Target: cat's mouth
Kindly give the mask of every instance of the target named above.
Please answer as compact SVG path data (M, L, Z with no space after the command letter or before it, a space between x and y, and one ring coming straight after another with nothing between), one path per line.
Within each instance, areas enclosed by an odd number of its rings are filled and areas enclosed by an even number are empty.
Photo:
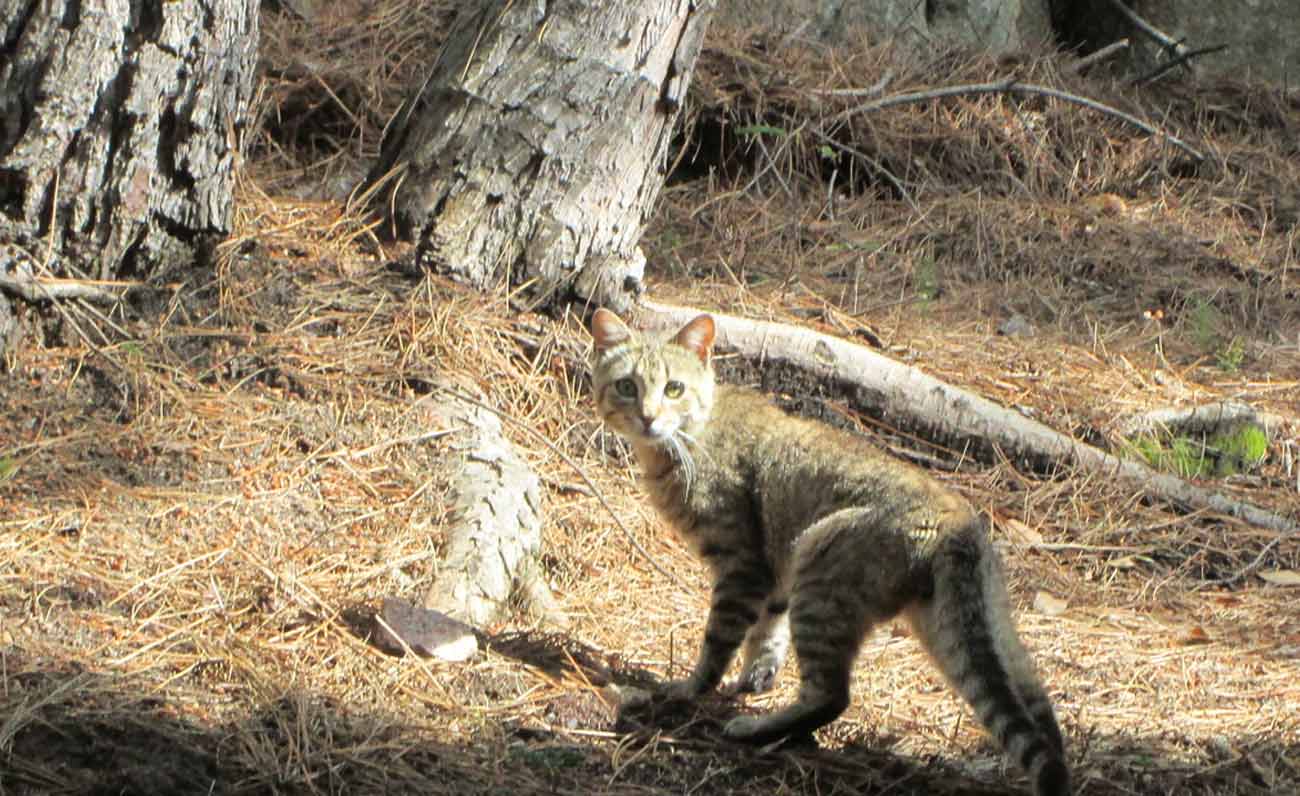
M679 429L681 423L662 417L642 421L641 436L647 440L664 446L676 433Z

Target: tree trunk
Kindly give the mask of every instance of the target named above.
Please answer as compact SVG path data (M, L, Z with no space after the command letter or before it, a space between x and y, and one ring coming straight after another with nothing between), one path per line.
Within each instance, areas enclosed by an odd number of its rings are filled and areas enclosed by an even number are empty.
M538 302L571 294L624 310L640 293L644 259L637 242L668 170L668 150L673 128L712 10L693 0L610 0L601 4L567 0L481 0L460 12L426 83L391 124L370 184L393 180L377 204L390 213L399 233L416 238L418 260L480 285L527 283Z
M0 59L0 243L21 247L43 264L42 277L65 276L100 279L147 278L161 269L191 262L213 238L231 229L233 167L250 100L258 37L256 0L88 0L0 1L3 42Z

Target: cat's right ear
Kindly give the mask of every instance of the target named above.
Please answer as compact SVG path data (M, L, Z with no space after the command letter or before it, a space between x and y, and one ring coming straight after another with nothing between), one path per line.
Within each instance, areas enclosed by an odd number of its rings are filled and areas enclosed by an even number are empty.
M716 331L714 321L710 315L703 314L696 317L682 328L674 337L674 343L695 353L702 363L708 364Z
M593 315L591 323L591 332L596 352L600 353L630 340L633 334L628 326L614 313L603 308L598 308Z

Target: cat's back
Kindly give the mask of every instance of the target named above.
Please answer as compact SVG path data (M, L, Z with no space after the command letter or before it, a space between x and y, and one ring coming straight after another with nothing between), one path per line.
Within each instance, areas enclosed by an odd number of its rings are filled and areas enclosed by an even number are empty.
M876 505L891 504L904 512L922 508L928 513L966 513L971 510L968 503L919 468L891 456L861 436L818 421L786 413L763 394L749 388L719 384L711 424L714 428L712 446L722 459L732 461L767 498L804 506L815 513L866 500Z

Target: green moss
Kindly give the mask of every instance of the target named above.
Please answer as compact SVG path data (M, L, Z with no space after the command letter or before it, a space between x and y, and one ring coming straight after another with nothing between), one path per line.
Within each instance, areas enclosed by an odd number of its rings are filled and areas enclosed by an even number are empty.
M1216 474L1222 476L1252 471L1264 461L1268 452L1268 436L1261 427L1250 422L1234 429L1216 434L1207 444L1217 452Z
M1223 477L1253 470L1261 464L1267 456L1268 439L1264 430L1256 424L1247 423L1218 433L1208 439L1198 436L1176 436L1154 433L1140 435L1126 441L1129 455L1143 459L1154 469L1187 478Z

